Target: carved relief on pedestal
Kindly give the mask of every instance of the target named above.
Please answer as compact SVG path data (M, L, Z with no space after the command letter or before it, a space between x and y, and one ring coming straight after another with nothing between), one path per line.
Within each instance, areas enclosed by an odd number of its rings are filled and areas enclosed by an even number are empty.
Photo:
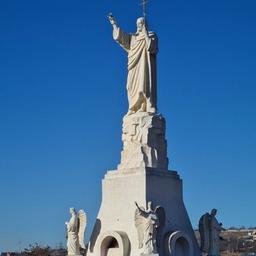
M147 167L158 168L163 170L167 170L168 166L167 149L167 143L165 139L165 119L159 114L155 114L144 112L140 112L135 114L129 115L124 117L123 122L123 131L122 136L123 146L123 150L121 154L121 162L117 169L129 169L141 167Z

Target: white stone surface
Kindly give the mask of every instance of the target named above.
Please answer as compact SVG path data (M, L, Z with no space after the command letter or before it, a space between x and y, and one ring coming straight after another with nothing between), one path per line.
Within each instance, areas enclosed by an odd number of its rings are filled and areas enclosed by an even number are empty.
M170 232L170 234L167 234L165 240L166 247L167 255L172 255L179 256L181 255L190 256L194 255L194 249L193 242L190 236L186 233L182 231L176 231L174 232Z
M84 240L84 233L86 228L87 222L87 218L85 213L82 209L77 213L75 209L76 208L70 208L70 212L71 216L70 220L67 222L65 222L67 229L67 248L68 254L69 256L80 255L80 248L81 248L85 249Z
M97 240L95 246L95 250L94 250L92 255L108 255L106 256L113 255L128 255L129 253L129 249L130 245L128 237L126 233L125 232L117 231L108 231L106 232L97 232L98 235ZM98 221L95 226L97 226L97 228L100 228L100 222ZM87 253L87 255L89 254L91 253Z
M118 25L114 17L110 14L109 18L110 22L113 26L113 37L128 54L128 66L127 89L129 106L128 115L140 111L152 113L156 113L156 89L157 85L156 72L156 57L158 50L158 40L156 34L152 32L148 32L145 20L143 17L137 19L137 30L134 34L123 32Z
M182 194L182 182L176 172L159 172L158 170L150 168L142 168L132 172L109 171L103 181L102 202L90 241L87 255L93 255L97 256L104 239L104 233L108 235L110 231L117 232L122 232L127 235L128 242L123 242L120 240L119 244L128 243L130 248L128 252L120 255L123 256L136 256L142 254L143 250L139 248L139 242L136 228L134 222L134 214L136 207L134 203L136 201L145 208L148 201L152 201L154 205L160 205L165 209L166 215L166 224L163 229L163 233L159 250L159 255L164 256L169 255L166 249L165 236L179 230L185 233L191 240L193 251L193 256L199 256L200 252L185 208L183 203Z
M159 114L155 114L143 112L138 112L138 113L127 116L124 117L123 122L122 137L123 145L123 149L121 153L121 162L118 167L118 170L127 171L131 169L144 167L148 167L157 168L166 171L168 167L167 148L167 143L165 137L165 119Z
M128 52L128 69L127 88L129 107L127 115L123 118L123 131L122 135L123 147L120 163L117 170L108 172L102 182L102 202L88 246L87 256L143 256L200 256L201 254L188 216L183 202L182 187L182 182L178 174L173 171L168 171L167 144L165 138L165 119L156 112L157 107L156 100L156 55L158 50L156 33L148 32L145 19L140 17L137 21L137 33L129 34L121 30L113 16L109 15L110 22L113 26L113 38ZM145 246L141 246L141 241L138 236L137 230L138 226L135 213L136 209L134 202L138 202L141 214L148 215L141 210L150 201L155 205L160 205L165 211L165 224L159 233L155 233L156 229L152 223L148 225L160 243L152 243L151 250L145 252ZM144 228L144 235L148 234ZM156 212L150 211L153 216ZM157 213L154 217L159 217ZM153 220L149 218L149 222Z
M143 254L145 253L141 254L141 256L159 256L159 254Z
M135 211L135 225L137 229L138 233L139 247L143 249L143 253L147 255L157 253L158 249L157 244L159 241L158 237L159 239L161 236L161 231L165 224L165 212L163 207L159 206L158 206L154 209L151 201L149 201L146 210L143 206L139 206L136 201L135 204L137 208Z

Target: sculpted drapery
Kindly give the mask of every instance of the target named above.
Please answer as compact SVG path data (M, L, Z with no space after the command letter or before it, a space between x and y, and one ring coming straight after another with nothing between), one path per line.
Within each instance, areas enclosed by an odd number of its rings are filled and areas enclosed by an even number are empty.
M143 250L144 254L152 254L157 253L157 240L159 240L162 227L165 225L165 212L163 208L159 206L157 206L154 210L152 207L152 202L148 202L147 210L142 207L139 207L137 203L135 202L136 206L135 217L135 225L137 229L139 242L139 248Z
M80 254L79 245L78 230L79 232L79 222L78 217L75 211L75 209L71 208L70 210L71 216L70 221L66 223L67 229L67 247L68 255L78 255Z
M220 224L216 218L217 211L216 209L212 209L211 214L207 213L203 215L200 219L199 224L199 229L201 241L201 251L205 253L209 256L220 256L220 241L221 237L220 236L221 231L223 230L221 222Z
M68 255L81 255L80 250L81 249L86 249L84 242L84 234L87 224L87 218L86 214L83 210L79 210L77 214L76 210L74 208L70 208L70 212L71 216L70 220L67 222L65 222L67 230L67 247Z
M220 234L222 230L223 229L221 225L218 221L215 216L211 216L210 223L210 241L209 255L214 256L216 256L220 255Z
M144 18L139 18L137 21L137 32L134 34L129 34L121 30L121 28L117 26L113 17L111 15L110 20L113 26L113 38L121 45L123 49L127 51L128 55L128 67L127 88L129 108L128 115L139 111L152 113L156 113L157 103L157 93L156 64L156 57L158 50L158 40L156 34L152 32L148 32L146 26Z

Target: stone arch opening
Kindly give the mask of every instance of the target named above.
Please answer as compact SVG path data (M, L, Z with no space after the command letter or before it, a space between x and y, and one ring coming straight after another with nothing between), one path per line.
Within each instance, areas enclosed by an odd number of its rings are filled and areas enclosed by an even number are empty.
M109 256L120 255L120 247L117 240L115 238L111 236L106 236L102 242L101 247L101 256Z
M124 232L116 231L110 231L112 232L107 232L105 233L98 239L97 244L98 249L96 250L98 251L97 255L102 256L121 256L119 255L128 256L129 254L129 240L127 236Z
M171 233L167 234L166 238L165 247L168 254L168 255L173 256L192 256L193 254L193 244L190 237L184 232L180 231L178 231Z
M176 240L175 247L174 252L175 250L175 256L185 256L189 255L189 246L188 241L183 237L181 237Z

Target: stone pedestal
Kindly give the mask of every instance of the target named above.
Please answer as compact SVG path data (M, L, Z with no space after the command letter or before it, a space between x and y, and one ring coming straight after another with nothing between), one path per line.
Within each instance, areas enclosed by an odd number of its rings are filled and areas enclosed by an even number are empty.
M98 256L110 254L103 254L103 252L111 248L112 245L122 249L119 253L120 256L136 256L142 253L138 246L138 237L136 228L134 222L135 206L134 202L137 201L139 205L146 205L147 201L152 201L154 205L161 205L166 210L166 225L163 232L162 242L159 249L159 256L176 255L169 252L178 248L184 243L184 253L178 255L191 256L199 256L200 252L182 198L182 182L177 173L170 171L164 173L153 169L146 168L142 169L133 170L123 173L116 171L109 171L103 180L102 203L93 231L90 242L87 255L93 255ZM184 235L177 237L174 244L170 237L174 232L179 232ZM102 241L109 237L109 243L104 244ZM119 238L120 232L123 233L123 237ZM103 251L101 255L101 248Z
M160 242L158 246L158 253L154 256L200 256L201 254L188 216L183 202L182 185L182 181L176 171L168 171L167 167L168 163L166 148L165 131L165 119L160 115L156 115L145 113L139 113L124 118L123 131L123 141L124 145L121 158L121 162L117 170L107 172L102 182L102 201L101 205L90 240L87 256L108 256L112 255L127 256L147 256L143 253L143 249L139 249L139 241L134 219L136 210L135 201L141 206L146 207L148 201L152 201L154 207L159 205L164 208L166 215L166 222L161 233Z
M167 149L167 143L165 137L165 119L159 114L153 114L142 112L138 112L138 113L124 117L123 122L123 134L122 132L123 149L121 155L121 162L118 167L118 170L126 171L130 169L138 168L143 167L148 167L157 168L160 170L167 170L168 166Z

